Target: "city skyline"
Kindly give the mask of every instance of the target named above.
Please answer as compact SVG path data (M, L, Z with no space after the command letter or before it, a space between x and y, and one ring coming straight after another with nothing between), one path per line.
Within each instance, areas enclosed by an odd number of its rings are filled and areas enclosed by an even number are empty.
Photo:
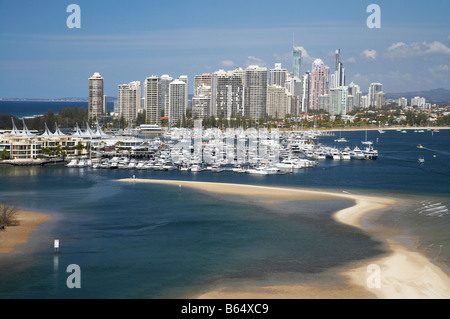
M81 28L67 28L66 21L70 14L66 9L69 3L52 1L41 3L22 1L18 3L1 1L0 6L0 39L4 48L0 54L0 98L54 98L87 96L87 78L97 71L104 77L104 95L116 97L118 84L142 81L154 74L160 76L167 74L175 79L186 74L189 80L189 94L194 94L194 75L257 65L271 69L276 62L293 73L292 47L302 47L302 74L311 70L312 61L319 58L334 71L335 51L340 49L340 58L345 68L346 83L357 83L366 93L371 83L383 83L384 92L402 92L422 89L449 88L450 62L450 24L446 15L450 8L448 1L414 2L399 1L394 3L386 1L376 1L381 9L381 29L371 29L365 24L369 14L366 9L371 2L359 1L322 1L318 11L317 5L300 1L278 1L276 5L254 1L220 3L209 1L159 3L135 2L133 7L107 2L76 1L81 9Z

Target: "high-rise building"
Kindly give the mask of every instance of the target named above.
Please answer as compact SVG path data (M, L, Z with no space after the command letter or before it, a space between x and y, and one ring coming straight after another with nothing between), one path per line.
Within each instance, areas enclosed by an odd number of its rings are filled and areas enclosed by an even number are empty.
M335 73L334 71L335 77L335 85L332 87L338 87L345 86L345 70L343 65L341 61L341 56L340 49L339 49L335 51Z
M381 92L382 90L382 84L380 83L371 83L369 88L369 92L368 99L369 107L372 106L376 106L376 101L377 93Z
M189 88L188 76L186 75L181 75L178 79L186 83L185 90L185 111L189 106L189 93L188 86Z
M404 97L402 97L398 99L398 105L401 107L406 107L407 105L407 99Z
M127 84L123 84L118 86L118 113L119 117L123 117L130 125L136 121L141 101L141 81L135 81Z
M275 63L275 67L274 68L269 70L269 85L273 85L280 86L284 87L286 82L287 74L287 70L282 68L280 63Z
M347 105L348 87L344 86L340 86L342 87L330 89L330 107L329 111L330 115L346 115L347 111Z
M289 100L288 95L286 88L278 85L269 85L267 88L267 107L266 105L267 116L271 117L275 119L283 119L288 112L288 104Z
M228 71L220 70L212 74L211 81L211 115L218 116L229 119L234 116L243 115L243 108L244 90L242 73L242 69L237 69L233 71Z
M318 110L318 97L325 94L325 88L326 84L325 77L325 65L321 59L316 59L312 65L312 70L309 76L309 110Z
M179 79L176 79L169 84L169 123L171 126L177 124L178 121L182 121L186 111L186 89L187 83Z
M244 100L244 116L247 118L258 119L266 117L266 110L267 88L267 68L256 65L251 65L246 68L245 73Z
M159 110L165 112L163 112L165 116L168 116L169 112L169 96L168 98L169 90L169 85L173 80L173 78L166 74L165 74L160 77L159 82Z
M306 72L302 77L302 86L301 105L301 112L304 113L310 112L309 111L309 82L310 72Z
M425 107L426 103L426 98L417 96L411 99L411 106Z
M381 91L382 92L378 92L376 96L375 107L379 109L385 105L385 93Z
M105 108L104 103L104 80L102 76L96 71L88 80L89 81L88 104L88 116L89 120L98 120L104 113Z
M300 47L293 47L293 76L298 78L301 79L302 75L302 52Z
M356 108L359 108L361 104L361 98L362 94L359 85L358 85L353 82L351 82L349 86L349 95L352 95L353 97L353 103L350 108L349 110L352 110Z
M194 80L194 96L197 92L197 88L201 86L202 85L211 87L211 73L204 73L200 75L195 75Z
M155 75L150 76L152 77L147 77L144 83L144 94L145 102L146 124L160 124L160 113L161 115L160 108L160 78Z

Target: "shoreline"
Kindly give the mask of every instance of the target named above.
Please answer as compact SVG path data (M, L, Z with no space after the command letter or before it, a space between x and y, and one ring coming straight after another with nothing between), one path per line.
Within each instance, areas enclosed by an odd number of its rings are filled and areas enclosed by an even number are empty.
M351 265L335 276L346 279L345 287L328 287L294 284L284 285L258 283L249 285L229 286L224 285L198 294L194 298L203 299L260 299L362 299L400 299L450 298L450 277L440 268L434 264L425 256L385 237L388 253L373 260L366 260L355 265ZM118 180L120 182L145 183L166 184L182 188L187 187L209 192L262 198L281 199L309 199L344 198L353 200L355 205L341 210L333 214L333 218L338 222L367 231L360 223L361 218L367 214L389 208L397 203L397 199L325 191L283 187L259 186L243 184L238 184L168 180L134 179L127 178ZM375 265L380 271L380 285L370 288L368 265Z
M39 225L51 219L50 215L41 213L37 213L23 210L18 210L16 217L20 224L16 226L6 226L4 230L0 231L0 255L9 253L13 252L15 248L28 242L30 235L35 231L36 231Z

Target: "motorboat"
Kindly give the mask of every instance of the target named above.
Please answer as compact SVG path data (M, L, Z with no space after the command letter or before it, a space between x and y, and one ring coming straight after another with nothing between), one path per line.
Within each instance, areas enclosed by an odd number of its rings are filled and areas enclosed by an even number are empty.
M65 166L68 167L77 167L78 165L78 161L77 159L73 159Z

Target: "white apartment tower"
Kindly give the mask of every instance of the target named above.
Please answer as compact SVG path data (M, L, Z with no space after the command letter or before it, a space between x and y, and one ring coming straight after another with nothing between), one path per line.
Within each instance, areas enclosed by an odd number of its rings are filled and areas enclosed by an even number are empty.
M169 84L169 123L171 126L177 124L178 121L182 121L186 111L186 83L180 79L176 79Z
M160 78L155 75L150 76L152 77L147 77L144 83L144 94L145 102L144 106L146 115L146 124L160 124Z
M131 124L136 121L141 102L141 81L135 81L127 84L123 84L118 86L118 109L119 117L123 117L129 124Z
M104 80L102 76L97 72L96 72L88 79L89 83L88 104L88 116L89 120L97 120L103 115L106 108L104 104Z
M245 69L244 103L244 116L247 118L257 119L264 118L266 115L267 84L267 68L256 65L251 65Z
M382 84L380 83L371 83L369 89L368 100L369 98L368 104L369 102L369 106L374 106L376 105L377 93L382 92Z
M273 85L280 86L284 87L286 82L287 76L287 70L282 68L280 63L275 63L275 67L269 71L269 85Z

